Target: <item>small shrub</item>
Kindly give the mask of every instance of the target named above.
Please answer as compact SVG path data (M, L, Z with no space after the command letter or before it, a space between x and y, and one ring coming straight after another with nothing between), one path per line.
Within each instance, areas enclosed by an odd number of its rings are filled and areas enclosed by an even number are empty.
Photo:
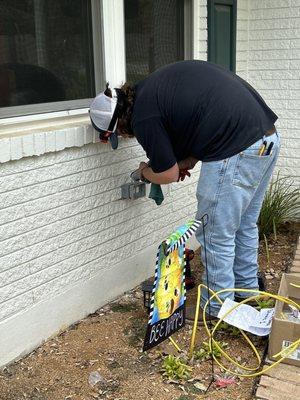
M300 189L293 187L293 180L288 177L279 177L279 173L276 178L272 180L270 185L265 195L258 222L260 237L267 236L273 233L276 238L276 233L283 224L284 222L299 219L300 215Z
M192 368L182 362L179 358L172 355L168 355L164 360L163 363L161 371L162 371L162 375L168 378L169 379L187 379L190 377L190 373L192 370Z

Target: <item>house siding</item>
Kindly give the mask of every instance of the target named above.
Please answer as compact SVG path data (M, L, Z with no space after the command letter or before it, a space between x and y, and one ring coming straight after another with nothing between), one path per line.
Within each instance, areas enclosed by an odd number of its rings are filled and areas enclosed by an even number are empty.
M299 187L300 181L300 137L299 133L300 125L300 15L300 0L238 0L237 62L237 73L254 86L278 116L277 126L282 138L281 153L277 165L277 171L282 176L291 177L295 186Z
M157 245L178 225L195 216L196 209L195 184L199 171L194 172L191 178L182 183L165 186L165 200L161 206L156 206L153 200L146 198L135 200L122 200L120 186L129 180L129 174L138 166L139 162L146 159L144 152L134 139L121 140L119 149L113 152L108 145L93 143L53 152L47 152L41 156L25 157L19 160L2 163L0 170L0 363L3 364L28 351L58 330L92 312L113 298L136 285L152 274L154 270ZM7 338L8 326L14 321L13 325L16 330L26 314L30 323L26 329L20 328L28 341L12 340L14 330ZM75 307L75 298L71 318L68 309L64 309L62 300L56 300L67 295L69 299L76 295L82 302ZM60 311L60 317L56 314L49 328L45 329L46 320L53 307ZM48 149L55 149L58 143L53 134L48 137ZM93 299L86 287L94 280L99 285L93 289ZM32 147L27 151L35 151Z
M248 69L249 47L249 5L248 0L239 0L237 3L237 24L236 47L236 73L244 79L248 81Z

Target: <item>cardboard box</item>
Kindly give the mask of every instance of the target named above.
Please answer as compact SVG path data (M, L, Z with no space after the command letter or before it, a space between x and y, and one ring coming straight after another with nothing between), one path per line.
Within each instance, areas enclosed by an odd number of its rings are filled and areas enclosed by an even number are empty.
M275 361L279 359L273 357L273 356L296 340L300 338L300 323L292 322L283 318L282 313L283 311L288 309L288 305L276 300L274 317L271 331L269 339L269 348L268 355L271 360ZM278 294L288 298L300 305L300 288L292 287L290 283L300 285L300 274L283 274ZM300 367L300 344L295 351L283 360L284 363Z

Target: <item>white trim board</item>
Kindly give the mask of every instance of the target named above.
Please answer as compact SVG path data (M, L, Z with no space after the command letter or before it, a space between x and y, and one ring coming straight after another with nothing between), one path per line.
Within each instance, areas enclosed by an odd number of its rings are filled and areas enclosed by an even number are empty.
M103 36L105 60L105 71L106 79L110 84L111 87L118 87L124 83L126 78L126 69L125 46L125 36L124 13L124 5L123 0L103 0Z

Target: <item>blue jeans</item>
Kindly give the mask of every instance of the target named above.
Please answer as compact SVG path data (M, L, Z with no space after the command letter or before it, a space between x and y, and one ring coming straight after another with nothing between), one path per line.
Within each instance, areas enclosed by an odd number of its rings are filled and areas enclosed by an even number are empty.
M234 287L238 288L257 289L258 285L257 275L258 269L258 233L257 222L265 193L278 157L280 146L280 139L277 132L268 137L264 137L242 152L229 158L220 161L204 162L202 164L197 190L198 207L197 218L201 218L204 214L208 214L208 223L205 230L208 277L209 287L215 291ZM257 155L264 140L274 143L271 154L263 156ZM205 265L204 239L201 226L197 231L196 236L202 248L201 254L203 265ZM214 299L210 304L211 315L217 315L221 305ZM220 296L223 301L227 298L234 299L234 292L227 292ZM207 291L203 290L201 297L201 307L207 300ZM206 271L201 279L206 284L207 280ZM246 293L235 293L244 298Z

